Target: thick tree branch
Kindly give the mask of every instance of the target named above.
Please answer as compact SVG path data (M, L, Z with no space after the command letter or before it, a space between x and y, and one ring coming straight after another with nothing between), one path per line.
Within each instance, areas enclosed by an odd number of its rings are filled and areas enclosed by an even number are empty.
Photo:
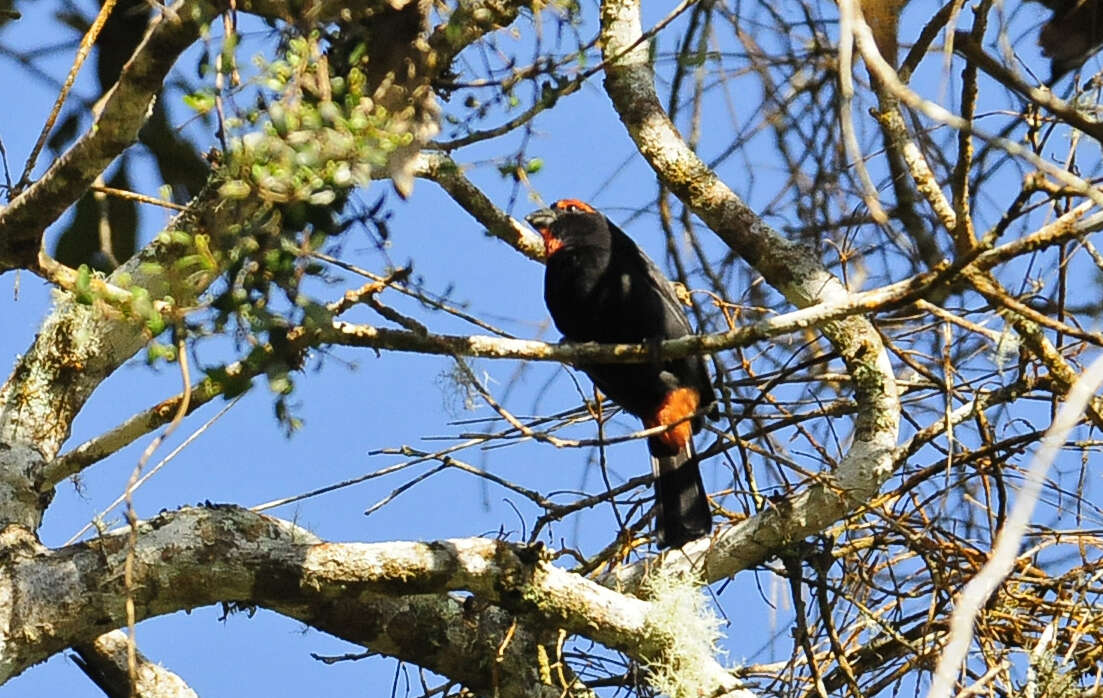
M200 30L232 4L223 0L180 0L160 12L114 86L102 99L99 113L89 129L31 186L0 211L0 273L15 268L39 269L39 253L43 231L75 202L113 160L138 139L138 134L165 79L180 54L199 38ZM413 0L360 0L356 2L310 2L306 8L281 0L252 0L235 4L237 9L294 23L305 16L311 21L359 21L378 13L399 10ZM485 22L463 35L473 41L497 25ZM515 17L519 8L503 2L498 18ZM457 43L445 57L448 61L465 44ZM448 62L439 61L432 67L436 70L447 67Z
M659 659L672 649L670 636L657 631L650 603L617 593L545 562L541 550L480 538L421 543L325 544L293 524L234 507L210 507L168 512L140 526L132 594L141 619L222 601L259 605L298 617L307 616L341 637L352 633L363 643L368 626L373 629L368 647L418 663L478 688L490 685L486 670L474 665L459 671L451 648L436 645L445 633L462 632L462 621L429 635L409 637L411 619L396 618L396 605L435 604L434 619L454 601L444 593L465 590L552 630L559 628L588 637L645 663ZM28 541L10 547L0 582L0 597L11 601L0 606L0 626L10 629L0 640L0 681L70 645L88 641L124 622L123 569L128 552L126 531L50 552ZM728 672L714 662L707 670L713 695L744 693Z
M95 387L150 339L142 319L105 303L81 305L67 295L61 296L34 343L0 391L0 442L11 447L0 454L0 519L35 527L48 498L39 496L76 463L44 475L41 465L53 459L75 416ZM22 236L28 230L19 217L33 216L42 228L74 198L85 185L76 180L96 176L91 170L59 175L67 163L96 164L101 169L135 138L146 108L176 56L197 34L199 24L216 15L217 7L194 0L182 0L156 22L106 99L102 119L114 119L111 129L97 126L83 137L51 171L0 214L0 245L17 229ZM192 275L176 271L179 258L197 252L192 245L175 242L174 231L182 231L193 240L202 235L214 252L222 253L237 241L233 231L260 225L260 214L269 208L259 197L225 200L219 196L220 175L214 175L207 187L162 235L96 287L115 306L134 300L127 288L141 287L151 299L172 299L161 311L172 321L182 316L217 275L218 269ZM416 150L435 133L435 125L424 123L433 112L426 81L447 65L433 64L431 53L417 35L421 25L405 16L391 19L402 28L385 33L391 43L375 47L388 52L385 60L373 61L377 71L368 77L386 88L387 105L395 112L412 105L417 121L410 142L388 154L388 169L398 186L408 178ZM325 6L345 19L362 19L409 3L380 0L353 7ZM408 58L415 65L429 64L428 73L385 68ZM284 5L260 1L251 7L271 14ZM74 271L58 266L54 271L58 277L73 276ZM278 217L269 217L263 225L277 225ZM403 103L402 99L419 100L417 105ZM65 180L64 188L50 183Z
M0 391L0 442L16 450L0 451L0 475L10 478L31 477L27 485L38 491L43 464L54 457L69 431L73 418L100 383L147 342L150 334L141 320L98 301L90 305L78 303L71 294L59 294L35 341ZM150 298L172 297L175 308L187 308L195 304L198 294L213 280L214 274L195 276L171 271L173 260L188 252L188 246L175 243L167 236L161 236L117 270L108 281L129 277L130 284L147 289ZM217 241L233 225L253 219L264 204L254 199L223 203L217 193L217 183L200 194L171 224L169 230L185 230L194 235L206 235ZM14 500L4 499L0 520L21 522L35 529L39 512L14 507L15 502L33 503L22 495Z

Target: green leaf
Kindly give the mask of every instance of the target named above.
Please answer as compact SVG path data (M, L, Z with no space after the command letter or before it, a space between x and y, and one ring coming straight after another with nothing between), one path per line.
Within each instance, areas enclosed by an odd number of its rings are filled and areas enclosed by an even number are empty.
M214 94L207 91L202 91L184 95L183 100L186 106L187 106L199 114L205 114L214 108L216 102Z

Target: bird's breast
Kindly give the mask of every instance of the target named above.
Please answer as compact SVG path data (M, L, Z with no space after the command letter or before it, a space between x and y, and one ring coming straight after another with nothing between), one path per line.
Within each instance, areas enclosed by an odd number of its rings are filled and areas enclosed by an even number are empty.
M545 277L545 301L557 328L569 339L576 341L614 341L609 332L611 327L621 324L625 313L630 310L626 304L632 281L628 274L612 273L606 265L597 264L591 257L583 255L564 255L560 253L549 260Z

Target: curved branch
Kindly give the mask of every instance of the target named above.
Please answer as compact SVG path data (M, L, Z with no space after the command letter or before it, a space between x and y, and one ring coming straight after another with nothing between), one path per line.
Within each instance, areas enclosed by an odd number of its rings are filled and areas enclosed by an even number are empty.
M978 269L984 271L1022 255L1056 245L1097 229L1102 222L1096 217L1081 219L1092 204L1083 203L1035 232L978 254L962 268L942 267L897 283L859 293L853 293L839 301L815 305L721 333L697 335L662 342L658 348L660 355L672 358L734 349L852 315L897 309L933 292L960 272ZM558 344L478 335L466 336L432 335L361 325L342 325L310 337L301 334L296 347L302 349L324 343L341 344L387 350L537 361L554 361L574 364L587 361L626 362L650 360L655 348L649 345ZM49 461L42 473L38 489L44 493L68 476L72 476L172 420L182 395L171 397L136 414L118 426ZM445 168L433 174L430 162L449 161L444 155L421 157L418 172L460 192L453 196L495 235L533 260L542 260L543 245L523 226L494 207L463 175ZM189 414L222 393L223 387L208 377L193 386ZM262 364L248 366L239 361L227 367L227 376L247 380L261 371Z
M426 543L324 543L296 525L233 506L181 509L142 523L134 555L136 573L131 594L141 619L223 601L264 606L388 654L410 660L463 682L476 690L490 684L484 665L441 640L464 633L467 623L453 616L447 624L418 629L410 624L443 623L442 614L464 613L464 606L446 592L470 591L483 601L498 604L548 630L562 629L591 638L645 663L657 659L670 648L671 638L652 630L651 604L613 591L546 563L541 550L478 537ZM5 574L0 577L0 621L10 632L0 640L0 681L72 644L88 641L124 622L122 570L127 557L127 530L52 552L22 540L22 552L4 560ZM707 669L713 695L741 692L737 681L714 661ZM421 617L409 617L414 608L420 609Z
M142 320L99 303L81 304L70 294L59 294L52 311L44 322L34 342L9 379L0 388L0 443L31 447L42 461L51 460L68 434L73 418L100 383L147 343L150 335ZM131 285L146 288L152 298L172 297L177 308L191 307L202 290L215 278L213 273L197 277L171 272L173 261L188 252L188 246L175 243L167 236L161 236L112 274L108 281L127 277ZM196 197L186 211L173 220L166 230L185 230L194 235L208 235L213 241L226 237L221 233L236 224L253 219L263 204L250 200L221 202L216 181ZM8 453L0 451L0 474L29 476L40 481L42 464L26 458L17 461ZM6 500L0 518L6 521L34 521L30 514L17 512Z
M705 223L793 304L802 308L819 303L844 301L849 292L803 248L786 241L754 212L687 146L663 109L656 93L646 45L634 46L641 35L639 0L602 0L602 49L606 57L624 55L606 66L605 87L636 146L666 187L682 199ZM900 407L891 364L877 331L867 319L854 316L824 323L819 327L845 361L853 380L858 408L853 444L835 473L822 473L819 481L800 494L719 533L713 541L697 541L664 558L664 567L703 569L709 579L720 579L763 560L778 548L818 532L849 514L874 495L893 471L893 454L899 426ZM619 570L617 581L637 584L645 572L641 564Z
M67 435L73 418L100 383L147 342L149 335L141 318L103 303L82 305L69 295L61 295L32 346L0 391L0 442L10 447L0 451L0 519L36 528L48 499L48 491L59 470L43 476L43 464L54 458ZM72 200L94 175L133 140L148 105L177 54L198 36L198 24L213 17L221 6L200 0L181 0L156 22L105 100L101 120L112 120L110 127L98 121L42 179L0 213L0 272L3 268L3 244L31 229L19 223L32 214L43 227ZM95 279L110 301L124 307L135 298L125 287L142 287L151 299L171 298L171 305L161 312L172 320L184 313L218 274L217 268L189 275L180 270L179 259L196 251L171 233L182 230L194 239L204 235L214 249L234 242L234 228L245 224L274 225L275 220L260 221L267 204L254 197L224 201L219 194L220 173L214 173L207 186L156 240L114 272L107 284ZM416 149L435 132L435 128L420 128L411 143L390 153L388 167L397 187L408 178L409 159L397 153ZM342 10L334 2L305 12L326 9L356 18L411 5L401 0L366 0ZM405 92L394 84L396 100L406 94L413 100L430 75L408 74L418 87ZM274 12L297 5L272 1L249 4L259 11ZM420 61L426 53L423 42L411 41L406 47ZM404 53L388 45L388 60L401 61ZM58 278L77 273L55 264ZM406 28L415 36L420 25ZM394 79L381 75L372 78L381 81ZM33 253L39 252L36 232Z
M899 283L846 297L840 302L817 305L720 333L705 335L691 335L663 342L657 347L647 344L552 343L479 335L436 335L412 331L336 322L329 328L307 332L292 330L288 339L296 351L325 344L353 346L383 350L531 361L549 361L573 364L597 361L619 363L652 361L656 350L664 357L675 358L745 347L761 340L803 330L828 321L859 313L873 312L908 303L939 277L932 272ZM118 426L53 459L43 467L38 485L40 492L46 492L62 480L101 460L172 420L183 395L177 395L137 413ZM188 412L192 412L223 393L224 386L209 377L193 385ZM245 382L262 371L263 361L254 361L251 365L239 361L227 367L227 377Z
M133 415L115 427L91 438L69 451L52 460L43 467L38 485L40 491L47 492L64 479L82 472L85 468L106 458L129 445L143 436L173 421L183 401L184 393L180 393ZM189 415L218 396L225 394L226 386L207 376L192 386L185 415ZM249 381L262 371L259 366L247 366L241 362L236 362L226 368L226 375L234 380Z

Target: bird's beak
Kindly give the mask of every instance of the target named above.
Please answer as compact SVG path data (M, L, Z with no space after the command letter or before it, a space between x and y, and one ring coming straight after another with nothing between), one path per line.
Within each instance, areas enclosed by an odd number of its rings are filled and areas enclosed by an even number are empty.
M563 242L555 237L551 230L551 226L559 216L559 212L551 208L543 208L529 214L525 219L530 225L540 233L544 240L545 248L545 258L549 258L556 252L563 247Z
M525 219L532 227L539 231L547 230L559 215L556 211L550 208L544 208L533 212L526 216Z

